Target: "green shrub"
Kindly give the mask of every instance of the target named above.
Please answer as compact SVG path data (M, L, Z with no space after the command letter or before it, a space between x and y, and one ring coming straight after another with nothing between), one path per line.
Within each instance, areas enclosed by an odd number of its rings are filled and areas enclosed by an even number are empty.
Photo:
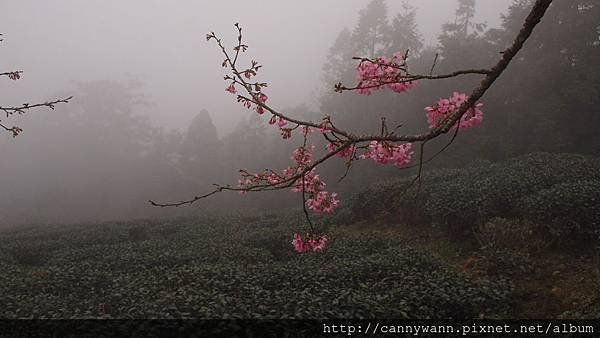
M26 243L20 243L15 245L8 249L8 252L13 261L20 265L27 266L39 266L44 264L46 260L46 256L44 252L40 249Z
M484 208L491 214L507 216L519 216L519 200L523 197L552 186L556 184L580 180L600 179L600 160L582 155L567 154L533 153L498 163L493 165L493 190L487 191L489 195Z
M378 215L391 216L399 222L413 223L430 222L432 216L425 212L425 204L429 196L436 186L446 181L451 180L461 173L457 170L436 170L424 173L421 181L421 185L417 182L413 182L413 178L391 179L375 183L368 188L358 193L351 198L348 203L349 209L357 219L372 219L373 215Z
M490 276L512 276L522 274L527 274L531 273L536 269L533 265L533 261L528 253L523 250L503 247L486 247L476 253L476 268L481 270Z
M540 239L540 226L529 221L521 220L508 219L496 217L478 226L474 231L474 235L479 244L481 249L492 248L498 248L515 249L527 251L537 251L546 247L548 243L545 239Z
M537 153L522 156L498 163L476 163L462 170L460 174L449 180L439 183L435 188L430 190L425 211L432 215L434 221L447 225L452 233L459 231L468 232L479 224L494 217L502 217L517 218L522 216L520 200L525 196L530 195L559 183L568 182L596 177L600 180L600 161L582 155Z
M427 194L427 200L422 211L429 214L433 222L446 227L451 237L460 238L470 234L473 227L488 216L484 207L487 203L490 196L489 192L496 189L496 182L493 178L494 168L490 162L479 162L461 170L459 174L443 181L428 183Z
M529 219L545 226L552 235L557 238L571 239L575 236L581 239L587 238L597 240L600 235L600 180L582 180L556 184L549 188L541 190L520 200L519 204L524 215Z
M359 193L349 202L351 210L357 219L366 219L376 215L393 217L395 221L415 224L434 223L444 226L452 237L462 238L471 235L474 228L495 217L519 218L524 215L521 201L524 197L532 195L558 184L588 180L600 180L600 160L580 155L564 154L534 153L495 163L484 161L477 161L462 169L444 169L425 172L419 190L416 184L410 186L413 177L380 182ZM542 204L531 204L538 214L544 213L546 209ZM579 203L580 199L574 195L572 204Z
M149 232L146 226L138 226L128 229L128 236L129 240L134 242L139 241L143 241L149 239Z
M244 242L245 245L251 248L262 250L270 254L273 259L277 261L286 261L294 257L294 253L291 249L291 235L288 233L277 233L268 230L260 231L251 233Z

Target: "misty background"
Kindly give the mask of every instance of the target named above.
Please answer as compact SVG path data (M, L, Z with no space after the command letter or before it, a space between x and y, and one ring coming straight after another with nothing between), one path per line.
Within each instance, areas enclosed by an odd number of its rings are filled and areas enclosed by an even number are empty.
M21 136L0 135L1 224L90 221L167 216L208 210L294 206L299 202L294 194L224 195L188 208L161 210L148 205L147 200L180 200L211 190L211 183L236 183L238 169L284 168L298 140L282 142L277 134L226 92L219 48L205 41L205 33L213 31L231 45L235 38L234 22L241 23L249 49L246 57L264 64L259 78L269 83L268 93L273 105L291 114L316 120L329 113L339 125L355 130L377 130L382 115L393 124L405 123L405 132L426 129L424 107L456 90L468 92L479 79L475 76L423 84L407 95L383 93L361 98L354 93L334 94L332 88L338 80L350 85L354 79L352 56L381 55L411 48L411 69L427 72L437 52L441 57L435 69L439 73L460 69L492 66L516 34L531 1L476 1L474 8L460 8L458 1L359 1L355 0L230 2L188 1L5 1L0 4L3 20L0 69L25 71L20 81L1 80L2 106L36 102L73 95L74 100L51 111L41 109L3 120L24 128ZM458 142L430 166L461 166L475 159L497 160L534 151L589 153L598 155L600 137L588 127L598 123L598 7L558 0L508 70L483 99L486 116L483 126ZM321 170L342 197L368 181L409 173L361 162L341 186L333 184L343 170L343 162L332 162Z
M141 111L156 126L185 130L195 115L203 108L208 110L221 136L233 130L236 122L249 114L223 91L224 70L220 67L221 53L213 44L205 42L205 34L212 30L231 44L237 36L232 24L239 22L243 27L250 48L248 56L264 64L263 78L273 85L268 90L280 108L305 104L316 107L318 91L322 89L321 71L329 49L342 28L353 29L358 22L358 12L369 3L364 0L290 1L266 0L258 4L245 1L144 1L140 0L44 1L21 1L3 1L0 5L3 16L5 40L2 46L2 68L7 69L24 69L24 80L15 83L3 81L0 85L7 98L18 101L50 98L59 90L74 90L76 83L97 80L126 81L134 77L143 83L141 91L152 104ZM417 11L417 21L425 42L435 44L443 23L454 20L457 1L410 1ZM509 6L510 0L480 2L477 6L477 18L493 27L499 26L501 13ZM402 10L403 1L388 1L389 16Z

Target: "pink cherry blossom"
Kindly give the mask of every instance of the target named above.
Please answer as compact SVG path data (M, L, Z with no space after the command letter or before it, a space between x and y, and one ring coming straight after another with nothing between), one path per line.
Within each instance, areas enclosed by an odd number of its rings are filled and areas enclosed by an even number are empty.
M326 235L315 235L307 234L306 239L302 239L301 235L296 233L293 240L292 239L292 244L294 248L298 253L315 252L323 251L325 249L326 243L328 239Z
M329 213L327 214L333 213L334 209L339 206L339 200L337 200L337 194L333 193L328 196L328 191L321 191L312 195L314 197L307 199L306 204L308 209L318 214L325 213Z
M300 178L294 183L292 190L294 192L301 192L303 191L307 193L311 194L311 196L317 194L325 189L326 183L321 180L320 176L316 173L314 169L304 174L304 179ZM304 188L303 185L303 180L304 182Z
M452 96L448 98L441 98L435 105L425 108L428 122L430 128L435 128L447 117L457 112L464 102L468 101L468 96L463 93L454 92ZM470 107L460 119L459 130L466 130L482 122L483 118L483 112L481 111L482 103L477 103L474 107ZM456 127L457 123L453 126Z
M335 156L342 158L350 157L354 153L355 149L354 145L347 147L342 150L338 152L337 152ZM339 145L332 143L328 143L326 146L327 151L330 153L335 151L339 146Z
M287 126L287 121L285 119L281 118L280 117L277 123L277 124L279 128L283 128L286 124Z
M302 133L305 137L306 136L309 134L313 132L312 128L311 128L307 126L303 126L301 127Z
M398 145L387 142L372 141L369 145L369 149L365 154L361 155L361 159L371 159L380 164L385 164L393 162L396 167L403 168L409 165L413 154L411 143L407 143Z
M279 173L269 170L253 174L244 170L240 171L242 176L238 181L238 186L242 195L249 191L254 187L262 185L273 185L284 184L292 179L296 180L292 183L292 191L306 193L306 207L310 210L318 214L323 213L332 213L339 205L339 201L336 193L330 193L325 190L326 184L315 171L315 169L305 172L305 168L309 166L312 162L314 146L308 147L300 147L294 150L292 154L291 159L294 165L286 168Z
M295 234L293 239L292 244L297 252L301 253L305 252L305 246L304 242L299 234Z
M309 148L303 147L299 147L293 151L292 156L291 158L296 165L300 167L304 167L312 162L312 151L314 147Z
M373 61L365 60L358 64L356 68L357 74L357 82L358 94L369 95L375 90L387 88L395 92L400 93L410 90L416 86L416 82L408 80L405 63L405 55L397 51L390 59L384 56L380 57Z
M281 128L280 130L282 138L284 139L288 139L291 138L291 134L292 130L288 128Z
M233 83L229 85L225 90L230 93L235 94L237 93L236 89Z
M325 121L324 122L320 124L319 132L322 134L327 134L325 133L331 132L330 123L331 122Z

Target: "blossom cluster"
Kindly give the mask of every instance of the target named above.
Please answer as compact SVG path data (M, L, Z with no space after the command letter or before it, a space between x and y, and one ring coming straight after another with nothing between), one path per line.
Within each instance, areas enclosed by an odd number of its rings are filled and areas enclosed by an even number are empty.
M353 145L345 148L336 153L335 156L342 158L346 158L351 156L354 154L355 150L355 146ZM326 145L326 148L329 153L333 152L341 146L341 145L337 143L331 142Z
M340 205L336 193L330 193L325 190L326 185L316 173L314 169L305 173L306 168L312 163L312 152L315 148L303 146L294 150L291 158L294 165L285 169L280 173L270 170L252 174L241 170L241 177L238 182L241 194L253 189L259 190L264 187L289 184L294 177L299 175L291 185L294 192L300 192L308 194L306 201L306 207L316 213L331 213ZM259 85L255 84L251 93L253 100L247 99L238 94L238 100L248 109L254 108L258 114L264 114L265 109L261 104L267 102L268 96L260 91L265 84ZM269 120L269 124L278 126L284 139L291 137L292 128L286 128L288 121L281 116L273 114ZM251 70L243 72L244 76L249 79L256 74L256 63ZM236 82L229 85L225 90L232 94L237 94ZM313 131L310 127L304 126L300 129L305 137ZM322 133L329 132L328 124L324 122L319 130Z
M299 167L304 167L308 165L312 162L312 151L314 150L314 146L309 147L311 148L304 147L300 147L294 150L291 158L294 163Z
M435 105L425 108L426 113L429 126L429 128L435 128L447 117L457 112L462 105L468 100L468 96L463 93L454 92L453 95L448 98L441 98ZM470 107L462 116L458 125L459 130L466 130L482 122L483 118L483 112L481 111L482 103L477 103L474 107Z
M299 253L323 251L326 245L327 239L328 239L326 235L313 235L307 234L306 238L302 239L301 235L296 233L293 240L292 239L292 244L297 252Z
M325 213L332 213L339 205L339 201L336 193L329 194L329 192L325 190L326 185L314 169L307 172L300 178L295 181L291 191L307 193L308 197L306 200L306 207L310 210L318 214ZM294 151L292 158L298 168L297 172L300 173L312 162L312 152L302 146Z
M5 74L12 80L15 81L20 79L21 78L20 71L12 71L14 72L9 72Z
M295 183L291 191L298 192L304 192L308 194L306 201L306 207L310 210L317 214L328 213L332 213L339 205L339 201L337 198L337 193L330 193L325 190L326 184L313 169L305 174L303 178L298 179Z
M358 86L357 84L357 92L360 94L370 95L373 90L387 88L397 93L401 93L411 89L416 85L416 82L408 80L407 75L405 61L406 57L403 53L397 52L390 58L384 56L380 57L375 60L364 60L356 66Z
M292 183L292 191L305 193L308 195L306 199L306 207L310 210L318 214L325 213L332 213L339 205L339 201L336 193L330 193L325 190L326 184L313 169L301 175L310 164L312 163L312 151L315 147L299 147L293 151L291 158L294 165L285 169L280 173L269 170L253 174L241 170L242 177L238 182L242 194L253 188L261 186L275 186L289 182L297 175L301 176Z
M240 194L244 195L252 188L256 188L260 186L267 185L276 185L280 183L285 180L285 177L273 171L267 170L260 173L256 173L252 174L247 172L243 170L240 170L242 177L238 181L238 186L241 190L240 189Z
M411 142L398 145L387 142L373 141L369 145L369 149L365 154L361 155L361 159L371 159L380 164L394 163L395 166L399 168L403 168L409 165L413 154Z

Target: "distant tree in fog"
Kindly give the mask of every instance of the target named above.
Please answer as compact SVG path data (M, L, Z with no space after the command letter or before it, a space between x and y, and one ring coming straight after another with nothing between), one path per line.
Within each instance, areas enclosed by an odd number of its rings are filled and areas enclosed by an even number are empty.
M0 162L0 172L11 174L0 176L0 185L10 198L3 200L0 209L4 219L17 222L57 221L64 222L110 220L148 216L153 210L144 201L148 195L164 195L175 196L174 192L180 192L190 186L180 171L181 166L173 155L181 150L177 134L167 134L150 124L141 111L145 106L145 100L138 93L138 84L112 81L92 81L78 84L74 89L77 99L70 102L56 115L45 114L29 122L28 130L36 137L28 137L5 150L12 160Z
M390 44L389 35L389 29L387 13L387 6L384 0L372 0L359 14L358 24L353 34L354 51L359 55L367 56L372 58L376 56Z
M387 51L387 55L396 51L404 49L405 50L409 50L412 55L419 54L423 47L423 43L422 38L419 32L416 20L416 13L415 8L406 3L404 3L402 7L402 11L395 16L392 21L388 30L388 36L386 37L390 46Z
M183 140L181 152L183 156L181 164L188 176L205 184L207 177L214 177L218 174L220 169L215 165L219 160L219 155L222 145L218 138L217 131L207 110L203 109L195 116L190 124Z
M456 11L456 17L454 22L446 23L442 26L442 32L438 38L440 46L441 54L444 58L450 59L452 67L480 67L489 63L490 59L487 55L482 55L489 49L485 47L486 40L481 38L486 26L484 23L478 23L474 21L475 5L475 0L459 0L459 6ZM498 51L496 50L492 60L496 59ZM445 65L439 64L443 71Z
M250 116L238 122L233 132L226 136L223 141L224 142L223 149L224 160L223 167L231 169L237 169L241 166L248 168L253 168L262 164L260 160L257 162L257 155L263 153L265 149L269 147L269 139L267 134L267 130L260 118L256 116Z

